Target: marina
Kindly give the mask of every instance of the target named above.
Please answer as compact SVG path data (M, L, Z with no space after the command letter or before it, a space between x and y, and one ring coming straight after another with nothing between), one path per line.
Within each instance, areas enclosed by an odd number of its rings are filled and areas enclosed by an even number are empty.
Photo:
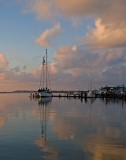
M95 160L126 160L126 45L126 0L71 0L67 1L59 0L0 0L0 95L0 160Z
M100 90L95 90L93 91L92 89L93 96L88 96L90 92L91 91L52 91L52 97L67 97L82 98L119 98L126 99L126 87L122 86L124 87L119 87L119 86L117 87L102 87L102 89ZM30 97L38 97L34 95L37 93L36 92L34 91L30 93Z

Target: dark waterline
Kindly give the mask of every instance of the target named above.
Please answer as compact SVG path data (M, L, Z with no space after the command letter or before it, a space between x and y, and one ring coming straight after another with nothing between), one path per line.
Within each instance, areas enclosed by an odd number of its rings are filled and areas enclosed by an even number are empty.
M42 160L46 159L53 160L126 160L126 102L118 99L87 99L87 101L78 99L57 98L40 100L42 99L30 99L29 94L0 94L0 160L6 160L10 159L15 160Z

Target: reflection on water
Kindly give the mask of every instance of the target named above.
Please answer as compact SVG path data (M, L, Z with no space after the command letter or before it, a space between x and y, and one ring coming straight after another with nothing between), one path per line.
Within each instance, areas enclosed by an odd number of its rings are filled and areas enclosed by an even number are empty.
M119 104L117 105L122 106L122 108L125 107L126 103L126 99L112 98L104 98L100 100L104 101L102 102L106 104L106 106L112 104L116 104L114 105Z
M81 99L54 98L49 99L45 98L37 99L30 99L28 94L1 94L0 99L0 158L5 160L10 159L17 160L41 160L45 159L54 160L71 160L69 159L76 160L126 160L126 101L121 99Z
M49 112L52 99L52 97L47 97L45 98L41 98L37 101L40 102L37 104L39 104L40 118L41 129L41 133L42 139L43 137L46 142L46 134L47 124L48 116Z
M52 97L46 97L44 98L39 98L38 100L38 104L42 106L46 106L50 105L52 101Z

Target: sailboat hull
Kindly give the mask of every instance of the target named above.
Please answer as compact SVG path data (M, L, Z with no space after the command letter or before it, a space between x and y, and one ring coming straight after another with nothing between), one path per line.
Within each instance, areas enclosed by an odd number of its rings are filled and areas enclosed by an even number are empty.
M51 92L47 91L41 91L43 92L39 92L39 96L42 97L52 97L53 96Z
M95 98L96 96L96 94L92 91L88 91L87 96L87 98Z

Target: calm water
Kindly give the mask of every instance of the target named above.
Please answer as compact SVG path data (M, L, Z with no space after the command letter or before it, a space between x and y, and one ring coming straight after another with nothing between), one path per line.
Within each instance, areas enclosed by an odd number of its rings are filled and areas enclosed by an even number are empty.
M126 160L126 102L117 100L107 100L107 101L98 99L92 100L82 101L78 99L54 98L51 100L44 99L44 101L32 99L29 98L29 94L0 94L0 160L6 160L10 159L15 160L79 160Z

